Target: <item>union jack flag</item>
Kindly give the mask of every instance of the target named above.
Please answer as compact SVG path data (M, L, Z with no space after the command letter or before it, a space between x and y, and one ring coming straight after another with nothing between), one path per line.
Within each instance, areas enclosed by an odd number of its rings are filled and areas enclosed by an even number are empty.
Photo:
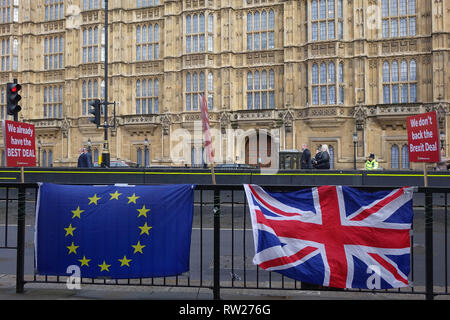
M408 187L371 193L344 186L322 186L300 190L295 192L276 193L268 192L256 185L244 185L251 216L255 248L254 264L258 265L263 269L280 273L286 276L303 282L338 288L355 288L378 289L405 287L409 285L408 277L410 270L410 230L413 217L412 203L413 187Z

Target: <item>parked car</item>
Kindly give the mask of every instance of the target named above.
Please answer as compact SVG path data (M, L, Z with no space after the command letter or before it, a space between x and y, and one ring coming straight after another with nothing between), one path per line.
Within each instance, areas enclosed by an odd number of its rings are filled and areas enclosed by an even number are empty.
M125 168L126 167L130 167L130 166L126 161L122 160L110 160L110 167L112 168L121 167ZM98 163L96 161L94 164L94 167L100 167Z
M217 164L215 167L215 168L220 169L256 169L257 167L253 165L246 164L230 163L227 163L223 164Z

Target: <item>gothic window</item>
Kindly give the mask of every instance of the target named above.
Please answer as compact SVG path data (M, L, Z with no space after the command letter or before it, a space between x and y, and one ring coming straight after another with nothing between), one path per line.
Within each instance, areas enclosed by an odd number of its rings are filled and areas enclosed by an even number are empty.
M311 41L338 39L343 39L343 0L311 0Z
M416 60L403 60L399 61L393 60L390 65L387 61L383 62L382 72L383 90L383 103L406 103L417 102L417 75Z
M274 10L265 11L267 10L262 10L260 11L255 11L247 13L247 50L261 50L270 49L274 48Z
M136 61L154 60L159 58L159 24L149 24L147 25L138 25L136 33Z
M14 39L8 38L3 38L0 43L1 50L0 54L1 62L1 67L0 71L18 71L18 56L19 44L18 39Z
M326 63L324 62L319 63L321 64L315 63L312 66L312 104L315 105L321 104L323 105L330 104L343 103L343 64L341 63L338 64L338 78L336 78L336 64L333 62ZM339 86L339 96L337 97L336 87L337 83Z
M390 151L391 159L391 169L399 169L400 160L399 155L399 147L395 144L391 146L391 153Z
M409 158L409 154L408 147L405 143L405 145L403 145L401 151L402 165L402 169L409 169L410 167Z
M198 72L187 73L186 78L186 111L197 111L199 108L199 98L201 94L205 94L204 90L205 86L205 78L203 72L197 73Z
M258 70L251 72L251 71L247 73L247 109L275 109L275 89L274 85L275 81L274 76L274 72L271 68L270 70Z
M4 24L14 22L18 22L19 2L18 0L1 0L0 3L0 24Z
M416 36L416 0L382 0L381 5L382 19L382 38L390 38L412 36Z
M88 115L89 103L95 100L100 98L98 94L99 90L98 80L89 80L87 81L83 81L82 86L82 115Z
M44 93L43 102L43 118L62 118L63 114L62 108L63 94L63 85L56 85L44 87L43 95Z
M155 6L159 5L159 0L137 0L137 8L139 8Z
M103 27L101 30L101 35L99 35L99 29L100 28L96 27L83 28L82 51L82 62L85 63L104 61L105 49L105 31ZM99 36L102 38L99 41ZM100 51L100 57L99 54L99 49Z
M57 36L53 37L46 37L44 40L44 70L59 69L64 68L63 60L64 50L64 40L63 36Z
M159 113L159 80L156 78L150 78L148 79L141 79L137 80L136 85L136 114L155 114Z
M83 10L94 10L99 9L99 5L101 5L101 9L105 7L105 1L103 0L83 0ZM51 1L53 0L50 0Z
M186 44L186 53L205 52L207 48L209 51L213 51L213 15L209 13L208 18L207 25L205 25L205 16L204 12L199 14L186 15L186 30L185 34ZM206 38L209 43L206 44Z
M56 20L64 19L64 0L45 0L45 21L49 21Z

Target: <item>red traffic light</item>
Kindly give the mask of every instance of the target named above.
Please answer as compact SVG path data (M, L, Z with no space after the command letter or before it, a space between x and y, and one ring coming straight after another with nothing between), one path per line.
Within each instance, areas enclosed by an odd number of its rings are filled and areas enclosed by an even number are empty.
M19 91L20 89L21 91L21 85L19 84L13 84L10 90L11 90L12 93L15 93Z

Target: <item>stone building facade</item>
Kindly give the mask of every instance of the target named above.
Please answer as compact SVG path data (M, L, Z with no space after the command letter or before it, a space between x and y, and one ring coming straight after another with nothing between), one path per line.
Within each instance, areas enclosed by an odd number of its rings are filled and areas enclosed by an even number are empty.
M109 0L109 66L108 99L117 103L115 127L108 132L111 158L135 162L141 165L199 165L202 159L199 95L206 94L217 161L240 163L261 161L262 147L272 157L280 150L300 149L304 142L313 150L317 144L329 144L332 156L332 168L352 169L355 154L360 169L368 154L373 152L384 169L411 169L417 164L409 164L405 117L433 110L438 111L441 142L447 149L450 82L450 1L442 0ZM102 151L104 133L89 121L88 102L103 96L105 47L103 0L0 0L0 57L1 117L5 118L5 84L15 78L23 85L19 120L35 123L41 166L75 166L80 146L90 144L95 159Z

